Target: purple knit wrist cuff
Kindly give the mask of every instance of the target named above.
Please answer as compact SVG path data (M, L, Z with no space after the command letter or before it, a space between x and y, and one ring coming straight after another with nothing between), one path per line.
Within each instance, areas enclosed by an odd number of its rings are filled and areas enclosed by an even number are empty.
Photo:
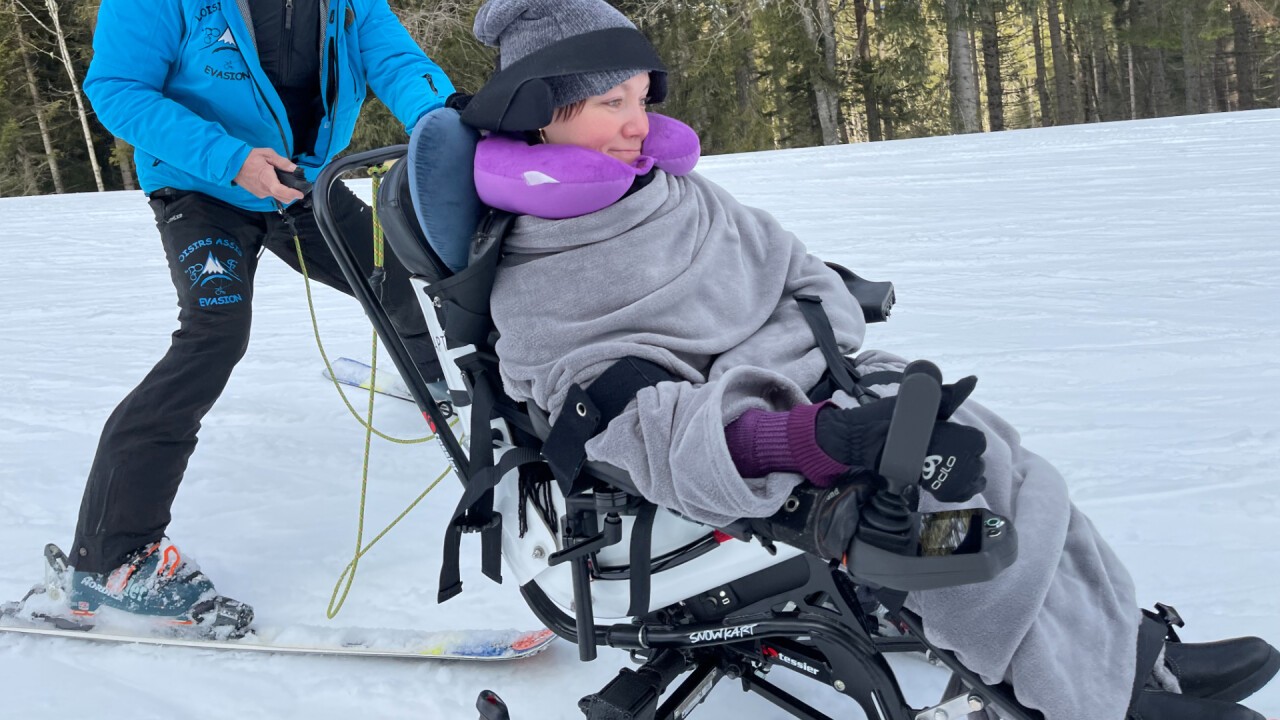
M788 413L787 434L788 442L799 472L813 484L820 487L830 487L838 477L848 471L850 467L838 462L825 453L817 443L815 427L818 413L821 409L829 405L834 406L829 400L818 404L797 406Z
M816 443L815 423L818 411L830 402L815 405L800 405L787 412L771 412L758 409L750 409L726 427L726 440L730 453L739 472L743 477L762 477L771 472L798 472L816 485L826 487L850 468L832 459Z

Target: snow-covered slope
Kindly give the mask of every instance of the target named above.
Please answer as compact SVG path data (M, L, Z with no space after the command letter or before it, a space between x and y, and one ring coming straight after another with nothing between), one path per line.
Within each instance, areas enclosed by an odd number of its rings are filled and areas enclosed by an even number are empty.
M1185 635L1197 641L1254 632L1280 643L1280 225L1280 111L1255 112L707 158L701 170L751 203L772 210L818 254L871 278L894 280L900 301L891 323L871 329L867 345L936 361L951 378L974 372L981 378L976 397L1014 421L1029 446L1062 468L1074 495L1129 564L1144 602L1173 602L1190 621ZM43 543L70 543L85 475L105 416L163 353L177 312L149 209L137 192L0 200L0 599L17 598L40 576ZM264 260L257 281L254 340L219 404L208 417L175 509L171 534L228 594L253 603L262 623L322 625L333 583L354 550L363 434L320 373L300 278L275 260ZM0 636L0 707L12 718L472 718L475 693L488 686L505 696L519 718L575 718L577 698L601 687L625 659L614 651L585 666L567 644L530 661L485 666L277 657ZM442 607L434 604L441 527L458 494L449 480L365 559L337 624L381 628L504 627L534 624L512 585L492 586L466 558L467 593ZM368 539L447 467L437 447L378 444L372 452ZM322 287L315 292L325 340L333 355L368 356L368 328L355 302ZM703 717L778 717L778 710L726 683L713 693ZM378 403L378 426L404 437L422 433L420 416L407 404L387 399ZM909 697L929 700L945 680L927 664L899 662ZM831 691L779 679L811 701L860 718L854 703L831 705ZM1279 682L1254 698L1256 710L1280 716Z

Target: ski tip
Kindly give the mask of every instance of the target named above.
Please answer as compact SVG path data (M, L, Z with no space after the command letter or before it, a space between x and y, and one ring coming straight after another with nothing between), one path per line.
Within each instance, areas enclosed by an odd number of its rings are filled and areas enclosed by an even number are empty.
M521 652L526 651L547 643L551 641L555 636L554 632L548 629L543 629L526 633L517 638L512 644L513 651Z
M556 637L551 630L521 631L486 631L463 631L444 634L432 644L417 651L418 655L443 659L486 660L519 659L535 655L546 649Z

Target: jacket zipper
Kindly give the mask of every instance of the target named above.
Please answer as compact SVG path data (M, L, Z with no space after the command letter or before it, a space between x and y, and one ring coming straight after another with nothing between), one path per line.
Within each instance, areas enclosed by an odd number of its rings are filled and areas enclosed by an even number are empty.
M291 59L293 43L292 30L292 19L294 7L294 0L285 0L285 11L284 34L283 41L280 46L281 50L280 67L281 72L280 76L283 81L289 79L289 67Z
M263 90L256 80L251 77L250 81L274 121L283 143L283 147L292 155L291 144L278 117L272 108ZM239 5L242 11L241 16L250 29L250 44L255 54L260 55L256 41L252 34L252 20L248 13L248 8L242 1ZM285 0L291 5L293 0ZM235 38L238 45L241 39Z

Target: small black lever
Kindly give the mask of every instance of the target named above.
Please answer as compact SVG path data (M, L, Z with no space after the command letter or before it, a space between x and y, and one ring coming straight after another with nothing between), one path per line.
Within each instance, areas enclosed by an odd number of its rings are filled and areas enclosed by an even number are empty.
M620 517L615 513L609 513L605 519L603 531L550 555L548 559L548 565L553 566L594 553L604 548L620 542L622 533Z
M292 173L278 168L274 169L279 182L287 187L298 190L304 194L311 192L313 186L311 182L306 179L303 168L297 166Z

